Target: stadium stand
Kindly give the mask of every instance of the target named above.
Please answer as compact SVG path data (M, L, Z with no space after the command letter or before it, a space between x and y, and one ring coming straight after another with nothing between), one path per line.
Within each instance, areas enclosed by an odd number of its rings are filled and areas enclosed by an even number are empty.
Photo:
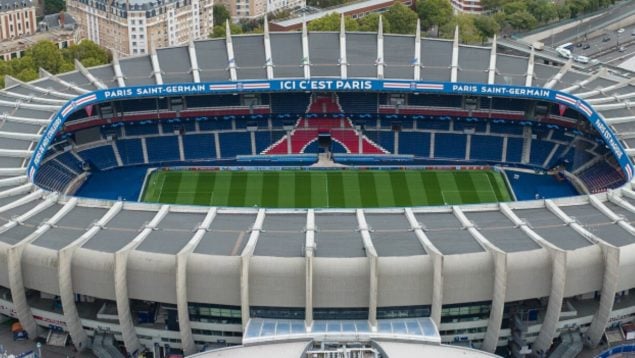
M169 136L146 137L146 141L148 161L153 163L157 163L173 161L177 161L180 159L178 143L178 136L171 135Z
M186 160L203 160L212 158L216 159L215 141L214 136L210 134L188 134L183 136L183 142L184 156Z
M116 143L120 156L124 165L144 164L144 157L142 149L141 139L118 139Z
M100 170L104 170L112 168L117 166L117 162L112 146L109 144L108 144L80 151L78 153L81 157L91 165L95 167Z

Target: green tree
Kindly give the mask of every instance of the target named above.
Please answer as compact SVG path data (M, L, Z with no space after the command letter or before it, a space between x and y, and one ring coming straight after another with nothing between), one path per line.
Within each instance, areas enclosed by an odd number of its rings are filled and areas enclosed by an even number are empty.
M522 30L527 30L531 29L535 27L537 23L537 21L534 16L527 11L523 10L514 13L506 17L506 21L515 29Z
M225 24L221 25L216 25L213 27L213 31L210 35L211 38L222 38L226 36L226 29ZM240 25L236 24L230 23L230 30L232 34L233 35L242 33L242 28Z
M307 6L310 6L318 8L327 8L343 4L347 2L348 1L342 0L307 0L306 2Z
M417 0L416 7L418 15L421 20L421 24L424 29L429 29L436 25L437 28L437 36L439 36L439 28L452 20L453 12L453 8L448 0Z
M412 10L408 7L399 2L396 3L396 4L390 7L388 11L383 14L385 19L390 23L392 33L407 34L412 34L415 32L417 19L418 18L417 13Z
M45 15L57 13L66 9L64 0L44 0L44 13Z
M22 81L29 82L27 81L32 81L38 78L38 73L35 69L31 68L25 68L25 69L15 75L15 77Z
M512 1L514 2L509 2L505 3L502 7L504 13L508 15L510 15L520 11L527 10L527 6L526 2L522 1Z
M508 1L504 0L481 0L480 5L486 10L494 10L499 8L506 2Z
M214 5L213 6L213 19L214 25L224 25L227 20L231 20L230 14L229 12L225 6L221 4L216 4Z
M306 26L309 31L340 31L340 14L334 12L332 13L317 19L313 20ZM347 31L356 31L359 26L357 22L350 17L345 17L345 26Z
M89 40L85 39L78 44L73 45L68 48L62 50L62 54L66 62L72 64L75 59L79 60L86 67L109 63L111 59L109 51L101 47Z
M27 56L33 57L32 58L36 69L40 67L54 74L59 73L60 68L64 62L64 59L57 45L51 41L46 40L44 41L40 41L26 51Z
M358 19L357 21L359 25L358 31L375 32L378 30L380 14L376 13L372 13L364 17ZM386 18L382 18L383 29L384 33L391 33L391 27L390 22Z
M546 23L558 16L556 5L552 2L548 0L532 0L527 2L527 10L535 17L538 22L542 23Z
M561 3L561 4L556 5L556 8L558 19L563 20L563 19L567 19L571 17L571 10L569 5L565 3Z
M501 28L494 18L490 16L481 15L475 17L473 22L476 29L478 33L481 37L483 44L488 38L492 37L499 32Z

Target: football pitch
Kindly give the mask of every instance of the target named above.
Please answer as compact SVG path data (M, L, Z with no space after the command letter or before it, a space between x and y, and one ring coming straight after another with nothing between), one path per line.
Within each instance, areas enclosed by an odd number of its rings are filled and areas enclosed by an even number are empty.
M147 177L141 201L173 204L242 207L293 208L363 208L485 203L511 200L511 196L501 173L487 170L432 170L415 169L411 170L293 170L271 171L219 171L155 170Z

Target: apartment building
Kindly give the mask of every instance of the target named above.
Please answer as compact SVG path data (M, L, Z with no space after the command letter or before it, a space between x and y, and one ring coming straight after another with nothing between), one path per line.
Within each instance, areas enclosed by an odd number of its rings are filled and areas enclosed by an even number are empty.
M9 40L31 35L35 33L37 28L36 15L36 6L32 1L28 0L12 1L14 0L0 0L0 41Z
M227 8L234 19L252 19L261 17L268 13L269 13L284 9L290 9L304 7L306 6L306 0L219 0L218 3L223 5Z
M212 0L116 0L111 2L102 0L67 0L67 11L73 15L77 22L80 36L87 38L100 45L107 48L121 56L137 55L147 53L152 47L157 48L172 46L188 43L193 40L207 38L213 26Z

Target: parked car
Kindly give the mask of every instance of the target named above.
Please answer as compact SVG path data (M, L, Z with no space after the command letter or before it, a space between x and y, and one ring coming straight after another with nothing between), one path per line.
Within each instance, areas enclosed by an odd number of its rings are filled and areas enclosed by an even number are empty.
M607 42L611 40L610 36L606 35L608 36L604 36L602 40L603 42Z
M622 33L626 30L624 28L621 28L616 31L619 35L620 34Z
M590 44L586 43L587 44L584 44L582 48L585 50L590 48L591 47Z
M618 50L620 52L625 52L625 47L624 46L620 46Z

